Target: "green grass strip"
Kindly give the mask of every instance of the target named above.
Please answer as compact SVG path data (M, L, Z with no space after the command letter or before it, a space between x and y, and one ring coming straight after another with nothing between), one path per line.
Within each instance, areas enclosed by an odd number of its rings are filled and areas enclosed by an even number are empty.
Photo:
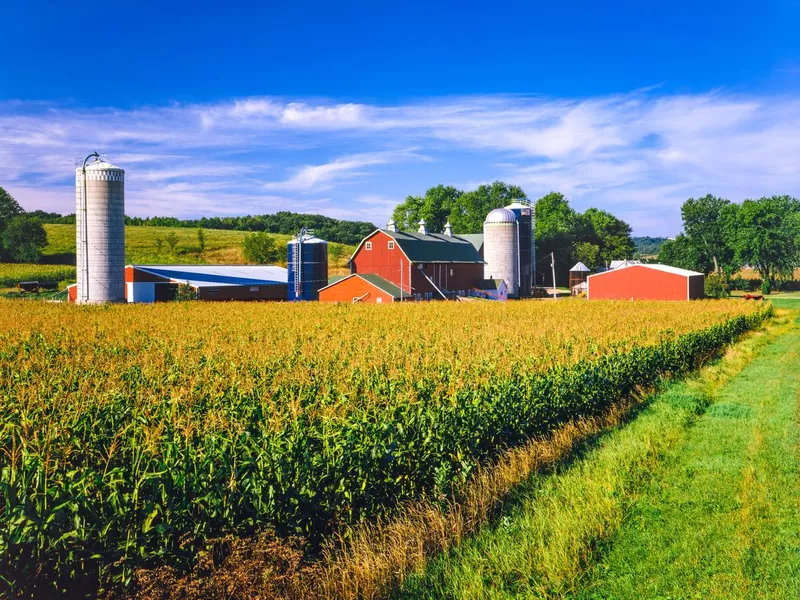
M800 326L772 343L737 377L718 394L717 401L694 426L686 442L657 473L648 486L601 561L586 577L584 590L575 596L582 599L701 598L707 599L772 598L800 598L799 458L800 434L798 427L800 388Z
M668 520L658 521L644 509L651 496L678 491L676 478L693 477L686 468L693 463L684 456L695 438L704 438L722 452L731 441L706 429L705 422L720 419L738 423L742 418L720 417L716 411L747 411L727 401L729 385L737 396L736 387L754 378L760 381L750 385L760 389L800 364L791 350L800 342L800 331L785 319L784 325L773 325L768 333L752 336L727 353L726 358L685 381L673 384L655 398L633 422L606 435L580 458L551 475L535 477L521 487L501 518L471 539L430 563L425 571L408 579L398 598L537 598L560 597L601 598L679 598L708 597L694 595L687 579L687 570L701 578L709 556L720 557L721 551L700 538L689 548L683 547L687 532L699 532L708 520L715 518L714 507L731 494L730 489L721 489L719 498L708 499L716 482L706 481L685 494L696 499L696 511L688 516L676 507ZM778 519L769 531L755 519L751 523L758 531L743 537L746 528L739 521L727 524L735 538L718 542L752 566L741 580L753 585L759 568L772 570L771 580L788 592L797 581L796 568L786 554L797 525L796 513ZM768 537L786 528L787 541L774 551L789 565L764 565L763 545L746 541ZM781 478L774 485L791 495L796 489L797 455L787 451ZM721 468L711 447L702 451L709 462L706 471L727 482L733 474ZM790 378L775 387L794 399L797 394L796 380ZM756 471L773 494L784 493L774 487L761 462ZM648 532L650 527L659 527L664 537L656 540ZM720 403L708 415L702 415L718 397ZM673 518L684 523L675 537ZM586 570L605 555L606 559L587 574ZM762 413L751 407L753 419ZM789 511L793 504L777 503ZM786 431L776 436L787 438Z

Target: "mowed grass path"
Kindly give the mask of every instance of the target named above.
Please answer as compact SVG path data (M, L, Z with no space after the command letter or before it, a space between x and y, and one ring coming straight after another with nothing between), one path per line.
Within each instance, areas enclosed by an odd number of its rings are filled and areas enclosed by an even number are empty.
M798 395L800 391L800 318L793 312L779 324L740 343L721 360L690 379L672 385L656 396L632 422L600 438L570 465L564 465L554 474L534 477L517 491L516 496L492 525L429 564L426 571L410 578L397 598L545 598L598 599L800 598L800 539L798 501Z
M583 599L616 598L767 598L784 599L800 598L800 469L800 429L800 325L765 348L742 373L720 391L716 401L697 422L677 457L655 475L599 564L589 572L584 589L577 597Z

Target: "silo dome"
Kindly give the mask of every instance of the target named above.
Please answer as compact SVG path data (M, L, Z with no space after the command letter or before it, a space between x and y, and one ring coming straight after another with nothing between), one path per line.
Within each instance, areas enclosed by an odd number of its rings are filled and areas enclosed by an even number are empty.
M485 279L503 280L507 284L509 296L519 296L520 272L519 226L515 213L507 208L499 208L491 211L487 216L484 223L484 275Z
M495 223L516 223L516 216L513 211L507 208L498 208L489 212L485 220L484 224Z
M123 302L125 298L124 170L102 160L76 169L76 223L77 303Z

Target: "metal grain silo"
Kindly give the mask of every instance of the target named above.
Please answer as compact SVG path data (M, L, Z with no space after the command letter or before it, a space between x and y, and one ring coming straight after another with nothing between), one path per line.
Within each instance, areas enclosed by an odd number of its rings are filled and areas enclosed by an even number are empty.
M288 242L288 300L293 301L316 301L319 297L319 290L328 285L328 246L327 242L316 237L304 227L297 236Z
M88 303L123 302L125 298L125 235L124 204L124 170L102 160L95 154L96 162L80 167L76 170L76 221L77 291L76 303Z
M519 225L519 297L523 298L531 296L533 276L534 233L533 228L533 210L530 204L516 201L505 208L514 212Z
M486 263L484 269L484 275L486 279L504 280L508 288L508 295L517 297L519 293L519 226L515 213L507 208L499 208L491 211L487 216L484 223L484 259Z

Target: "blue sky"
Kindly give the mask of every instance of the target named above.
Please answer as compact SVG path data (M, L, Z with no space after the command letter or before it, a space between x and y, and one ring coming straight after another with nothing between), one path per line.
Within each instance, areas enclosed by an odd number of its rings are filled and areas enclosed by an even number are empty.
M120 5L12 2L3 6L4 40L0 61L0 183L27 208L73 212L73 159L96 149L127 170L127 212L133 215L227 215L296 210L383 223L396 203L439 182L469 188L497 179L521 185L532 200L553 189L567 194L577 210L597 205L627 219L641 235L672 235L680 229L679 205L686 197L712 193L734 199L778 193L800 194L800 1L780 0L772 2L570 3L396 3L378 2L219 4L169 2Z

